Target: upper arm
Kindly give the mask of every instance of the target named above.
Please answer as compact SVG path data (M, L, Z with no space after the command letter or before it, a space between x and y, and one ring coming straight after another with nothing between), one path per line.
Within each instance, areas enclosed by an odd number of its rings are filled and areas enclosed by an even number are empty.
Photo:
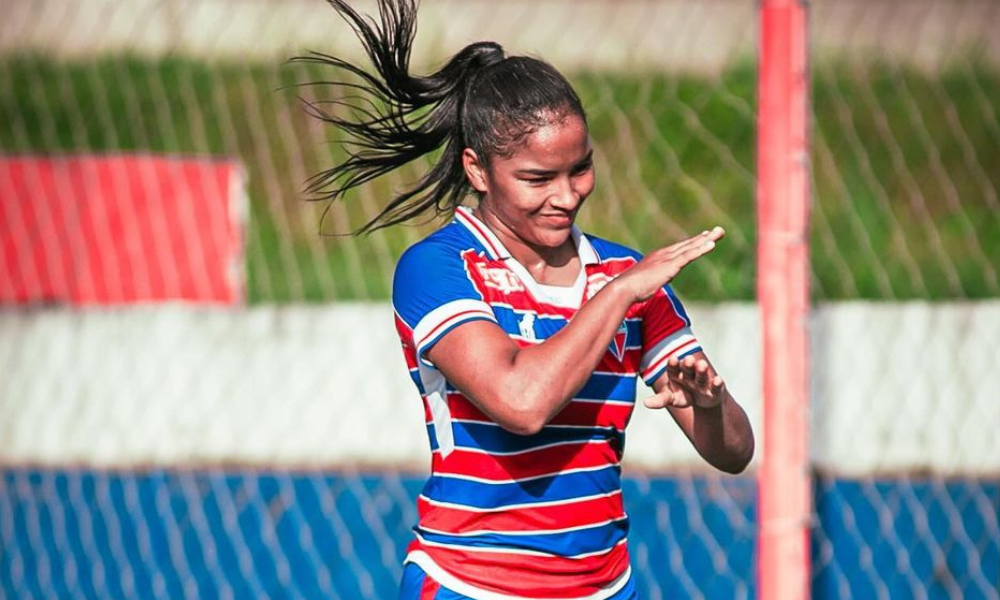
M454 328L427 352L427 357L445 376L448 380L482 411L499 423L504 424L504 407L496 405L496 399L502 396L498 387L503 379L498 376L500 372L512 366L519 347L497 324L485 321L475 321Z
M439 372L444 378L431 377L443 385L445 380L460 391L496 422L503 424L505 415L498 413L495 401L500 369L513 362L519 346L498 326L490 305L486 302L467 272L464 259L458 254L445 246L425 243L412 247L400 259L394 276L393 289L393 304L397 315L409 331L404 336L404 344L411 344L422 371ZM437 391L444 394L444 387Z
M394 275L392 297L393 307L398 317L412 333L411 342L419 358L429 362L428 352L445 336L458 326L471 321L496 321L491 308L468 276L463 259L459 252L445 245L424 242L408 249L400 259Z

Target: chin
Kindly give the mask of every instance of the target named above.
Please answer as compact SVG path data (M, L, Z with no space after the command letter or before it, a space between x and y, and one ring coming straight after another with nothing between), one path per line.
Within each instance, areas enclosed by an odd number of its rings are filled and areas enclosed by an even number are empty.
M561 247L571 240L572 236L571 229L567 227L565 230L551 231L537 237L535 242L538 246L552 249L556 249Z

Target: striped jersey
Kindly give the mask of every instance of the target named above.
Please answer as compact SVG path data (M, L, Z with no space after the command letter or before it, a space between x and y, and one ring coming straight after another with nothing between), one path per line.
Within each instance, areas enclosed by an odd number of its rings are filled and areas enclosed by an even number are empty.
M682 305L667 285L649 300L632 305L594 373L568 405L535 435L518 435L499 427L448 381L425 356L428 349L455 327L475 319L494 322L522 347L540 343L563 328L585 301L642 257L636 251L580 232L574 225L572 234L583 268L574 287L540 285L470 210L459 206L452 222L407 250L398 263L392 288L397 328L410 374L423 400L432 455L431 476L417 499L419 519L406 561L416 563L441 584L470 597L480 599L529 598L608 598L628 582L630 571L626 541L629 521L623 509L620 477L626 427L634 407L637 375L650 385L664 372L668 358L701 350Z

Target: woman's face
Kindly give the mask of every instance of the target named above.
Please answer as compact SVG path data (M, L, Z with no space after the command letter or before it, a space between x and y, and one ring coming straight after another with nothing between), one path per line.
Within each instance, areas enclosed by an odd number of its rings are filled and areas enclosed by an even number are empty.
M594 188L593 152L585 122L580 115L569 114L555 116L527 137L510 157L491 156L487 166L482 163L472 150L467 149L464 157L466 172L474 188L482 194L479 209L491 221L498 221L505 233L530 246L544 248L558 248L570 238L572 224L581 205Z

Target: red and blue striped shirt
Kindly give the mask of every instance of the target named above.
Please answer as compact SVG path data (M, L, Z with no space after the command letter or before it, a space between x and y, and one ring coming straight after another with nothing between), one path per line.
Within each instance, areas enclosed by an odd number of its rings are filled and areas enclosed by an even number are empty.
M592 376L567 406L535 435L517 435L498 426L457 389L426 359L426 351L455 327L475 319L494 322L522 347L543 342L566 325L580 307L607 283L642 258L635 250L572 230L583 269L575 287L559 288L538 284L470 210L460 206L452 222L407 250L401 258L394 277L393 300L397 326L410 374L423 400L432 455L431 475L418 499L419 522L407 558L446 586L474 598L585 598L595 600L610 597L627 582L630 574L627 546L628 521L621 499L621 461L627 425L634 407L637 376L650 385L663 373L668 357L687 355L700 349L681 303L667 285L648 301L633 305Z

